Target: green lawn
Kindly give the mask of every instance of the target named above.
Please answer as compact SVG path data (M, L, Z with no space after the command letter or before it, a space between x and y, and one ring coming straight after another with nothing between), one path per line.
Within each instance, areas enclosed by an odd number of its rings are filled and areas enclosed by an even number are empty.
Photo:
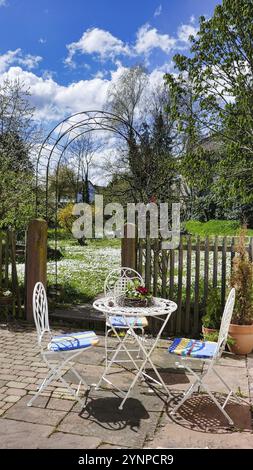
M60 287L58 298L59 303L64 304L78 304L87 302L91 302L94 297L103 290L104 281L108 273L115 267L120 266L120 258L121 254L120 247L121 241L118 239L105 239L87 240L87 244L84 246L79 245L78 241L70 236L66 237L63 232L58 241L58 247L63 255L57 264L57 273L58 283ZM49 286L53 286L55 282L55 264L53 260L48 260L48 276ZM54 241L51 233L49 233L49 246L54 248Z
M239 221L215 220L211 220L207 222L202 222L191 220L183 224L184 228L186 229L188 233L193 235L202 237L211 236L238 236L241 228ZM247 236L253 236L253 229L247 229Z

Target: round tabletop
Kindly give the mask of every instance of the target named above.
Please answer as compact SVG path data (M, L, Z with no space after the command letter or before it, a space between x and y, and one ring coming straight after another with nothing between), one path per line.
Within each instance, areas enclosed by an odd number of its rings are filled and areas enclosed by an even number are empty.
M107 314L118 316L142 316L149 317L161 315L167 315L177 310L177 304L174 302L168 299L153 297L153 304L148 307L136 307L122 306L117 304L113 296L109 296L107 297L103 297L98 299L93 302L93 307L98 310Z

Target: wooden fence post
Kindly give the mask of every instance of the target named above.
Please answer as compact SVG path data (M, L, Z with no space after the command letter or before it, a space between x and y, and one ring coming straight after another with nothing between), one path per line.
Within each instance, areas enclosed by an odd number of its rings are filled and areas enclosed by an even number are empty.
M41 281L46 287L47 277L47 221L40 219L35 219L30 221L27 232L26 245L26 256L25 279L25 306L26 318L29 322L33 319L32 302L33 290L36 282Z
M176 317L176 333L180 334L182 325L182 285L183 265L183 260L184 254L183 249L182 236L180 239L180 243L178 249L178 279L177 300L177 305L178 305Z
M136 238L135 236L131 238L127 238L127 233L131 234L129 233L135 234L135 226L132 224L125 224L124 227L124 238L122 238L121 245L121 263L122 267L128 267L136 270Z
M19 287L19 286L16 263L16 235L13 231L9 231L6 235L9 239L10 250L11 254L12 274L12 287L13 291L15 294L15 298L18 312L18 316L21 316L21 301ZM14 307L13 312L16 313L15 304Z

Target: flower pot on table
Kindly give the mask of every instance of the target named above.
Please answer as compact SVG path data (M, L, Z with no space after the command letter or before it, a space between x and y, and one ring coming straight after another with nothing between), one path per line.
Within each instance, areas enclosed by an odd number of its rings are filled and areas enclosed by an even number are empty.
M135 299L123 297L123 298L120 299L120 305L126 307L138 307L143 308L151 306L153 302L152 303L152 299Z

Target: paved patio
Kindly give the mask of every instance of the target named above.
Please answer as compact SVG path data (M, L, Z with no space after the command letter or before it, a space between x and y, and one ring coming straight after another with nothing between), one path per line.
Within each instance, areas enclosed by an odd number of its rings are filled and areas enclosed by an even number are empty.
M15 323L16 324L0 324L0 448L101 448L205 448L253 448L252 417L251 411L253 395L253 355L246 357L236 357L226 353L219 367L221 373L234 390L243 398L242 405L231 401L227 407L237 426L233 431L227 427L227 422L206 395L201 394L187 401L172 419L169 414L170 406L176 403L184 389L189 385L190 377L175 371L167 353L168 341L162 341L154 355L155 362L173 393L173 400L167 403L161 391L151 392L147 384L140 383L135 389L133 395L126 403L123 411L117 410L121 399L109 388L97 391L93 388L86 395L86 408L82 410L79 404L67 394L61 383L55 382L37 399L32 408L25 405L47 372L41 359L37 347L35 330L31 325ZM97 382L103 370L104 340L102 336L99 346L83 354L75 367L82 373L90 384ZM122 371L117 366L113 370L113 380L124 387L130 378L131 373ZM209 380L210 387L221 400L224 393L223 387L213 375ZM60 327L52 329L54 334L69 331ZM66 376L74 385L74 380L66 370Z

